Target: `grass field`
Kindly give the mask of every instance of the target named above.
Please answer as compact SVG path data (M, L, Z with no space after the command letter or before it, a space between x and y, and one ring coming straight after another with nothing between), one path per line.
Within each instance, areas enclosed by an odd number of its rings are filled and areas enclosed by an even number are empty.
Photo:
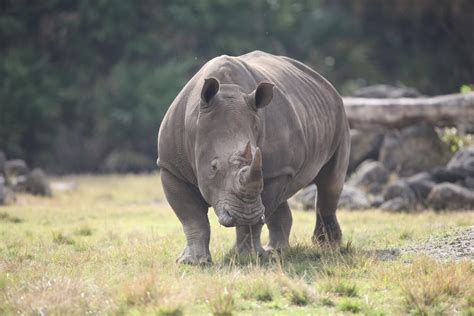
M211 209L210 214L212 228L211 248L214 264L208 267L183 266L175 264L175 259L185 245L180 224L164 198L158 174L134 176L82 176L53 179L77 184L77 188L70 191L55 191L53 199L19 195L17 204L0 208L0 314L26 314L71 315L75 314L174 315L190 314L299 315L360 313L373 315L412 314L474 314L474 269L471 261L439 262L420 254L404 255L383 261L379 255L385 250L422 242L432 235L441 235L474 225L473 213L441 213L393 214L375 210L356 212L340 210L338 214L344 235L343 247L338 251L316 248L309 243L315 220L315 213L293 210L294 222L291 237L292 248L261 263L256 258L236 258L230 251L234 238L235 230L219 226ZM266 230L262 241L269 239Z

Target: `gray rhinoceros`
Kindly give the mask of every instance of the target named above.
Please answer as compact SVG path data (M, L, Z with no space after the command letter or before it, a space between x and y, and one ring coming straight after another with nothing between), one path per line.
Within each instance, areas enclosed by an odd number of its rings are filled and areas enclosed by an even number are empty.
M335 243L341 240L341 232L335 213L347 169L350 145L349 128L341 98L333 86L320 75L300 62L286 57L256 51L237 57L219 56L206 63L183 88L168 110L161 125L158 138L158 165L161 169L161 179L166 197L183 226L187 241L186 247L176 262L196 264L211 263L211 257L209 249L210 229L207 212L211 205L214 209L220 224L227 227L236 227L236 249L238 253L255 252L259 254L266 254L260 242L261 229L264 223L269 227L269 243L265 249L280 249L288 246L292 217L287 200L300 189L312 183L318 186L317 213L313 241Z

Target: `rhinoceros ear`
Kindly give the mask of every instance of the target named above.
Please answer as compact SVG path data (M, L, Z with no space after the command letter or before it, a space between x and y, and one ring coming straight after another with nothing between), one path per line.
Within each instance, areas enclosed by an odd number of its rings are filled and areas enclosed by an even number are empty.
M273 90L274 84L267 82L261 82L258 86L249 96L249 104L255 111L259 109L264 107L270 103L273 97Z
M203 103L203 104L208 105L212 98L218 93L219 89L219 83L217 79L212 77L204 79L204 84L201 93L201 99Z

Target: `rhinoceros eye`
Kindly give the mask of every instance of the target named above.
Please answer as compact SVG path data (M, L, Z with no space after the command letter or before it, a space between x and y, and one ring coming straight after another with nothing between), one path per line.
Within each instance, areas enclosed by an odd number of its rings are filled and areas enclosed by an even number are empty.
M210 164L211 168L211 174L214 175L218 171L219 167L219 161L217 159L213 159L215 160L212 160Z

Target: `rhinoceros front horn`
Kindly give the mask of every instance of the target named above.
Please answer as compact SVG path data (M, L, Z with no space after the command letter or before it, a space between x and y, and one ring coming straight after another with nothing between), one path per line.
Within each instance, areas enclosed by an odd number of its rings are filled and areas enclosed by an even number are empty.
M243 168L241 172L240 183L240 189L241 193L248 195L253 195L255 196L259 194L263 188L262 160L261 150L257 148L254 155L253 154L252 160L250 166Z

